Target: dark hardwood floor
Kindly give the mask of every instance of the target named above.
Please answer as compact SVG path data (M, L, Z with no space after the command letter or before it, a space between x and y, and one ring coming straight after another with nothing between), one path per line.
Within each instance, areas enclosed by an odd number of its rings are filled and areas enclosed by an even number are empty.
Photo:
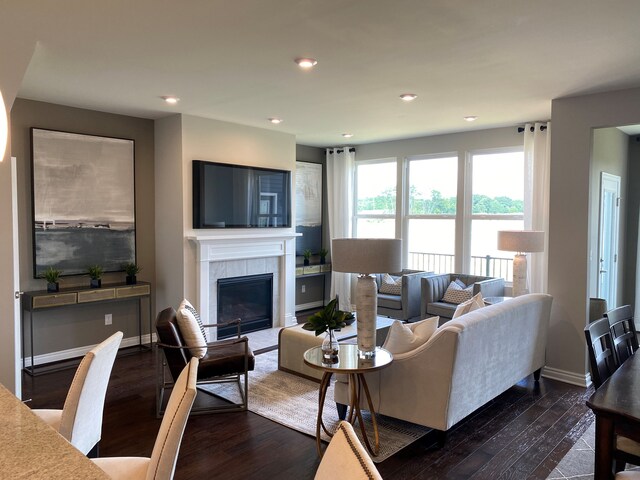
M446 445L439 450L430 444L433 439L427 436L376 466L385 479L471 478L476 479L545 479L594 418L584 402L591 392L582 388L544 379L537 386L530 377L513 387L462 422L449 432ZM318 464L314 439L249 412L192 416L188 421L176 468L176 479L312 479ZM150 456L160 423L155 417L155 353L146 351L117 357L107 393L100 456ZM74 368L33 378L24 374L23 399L32 398L31 408L61 408L74 373Z

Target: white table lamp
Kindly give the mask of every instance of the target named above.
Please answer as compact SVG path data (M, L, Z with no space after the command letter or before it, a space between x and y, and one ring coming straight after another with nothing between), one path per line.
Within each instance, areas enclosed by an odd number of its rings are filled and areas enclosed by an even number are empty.
M505 251L516 252L513 263L513 296L519 296L528 293L527 278L527 264L526 253L541 252L544 250L544 231L498 231L498 250Z
M377 288L375 280L370 274L375 273L389 273L401 271L402 265L401 239L376 239L345 238L332 240L332 269L338 272L359 273L356 289L356 310L358 350L363 357L369 357L375 356L376 340L377 297Z

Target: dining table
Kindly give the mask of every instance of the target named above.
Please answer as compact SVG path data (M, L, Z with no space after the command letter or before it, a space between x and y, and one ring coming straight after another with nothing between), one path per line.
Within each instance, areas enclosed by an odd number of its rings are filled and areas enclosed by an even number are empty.
M614 479L614 464L615 442L616 436L620 435L640 443L640 355L635 354L622 364L593 394L586 403L588 407L592 409L595 415L596 430L595 435L595 466L594 479L599 480Z
M29 479L66 480L81 479L85 480L110 478L103 471L55 430L37 416L18 398L0 383L0 478L13 479Z

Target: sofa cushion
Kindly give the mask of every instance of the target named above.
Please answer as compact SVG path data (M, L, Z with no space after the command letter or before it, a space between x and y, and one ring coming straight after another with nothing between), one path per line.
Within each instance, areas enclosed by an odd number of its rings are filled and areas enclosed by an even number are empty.
M402 283L403 277L393 277L387 273L381 278L380 293L395 295L401 295L402 289Z
M390 328L385 344L385 348L394 355L411 351L428 341L431 336L436 330L438 326L439 317L432 317L418 322L408 324L404 324L398 320L394 321Z
M455 304L459 304L464 302L470 299L473 295L473 286L463 288L453 280L449 285L442 299L445 302Z
M397 310L401 310L402 308L401 296L397 295L378 294L377 303L378 301L378 307Z
M483 307L485 306L483 297L481 293L478 293L470 299L458 305L453 315L452 319L455 319L465 314Z
M441 317L445 317L450 319L453 315L457 306L454 304L442 302L436 302L428 304L427 309L427 314L432 315L436 315Z
M206 341L203 330L200 323L197 320L191 309L187 307L192 305L185 299L180 305L176 313L177 322L181 333L192 355L200 359L204 357L207 352Z

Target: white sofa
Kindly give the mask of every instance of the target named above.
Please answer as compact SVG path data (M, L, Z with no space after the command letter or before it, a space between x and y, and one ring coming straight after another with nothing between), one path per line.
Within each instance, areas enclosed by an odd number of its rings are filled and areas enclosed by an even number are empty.
M365 375L376 412L445 432L462 419L530 374L539 372L545 363L545 352L552 297L544 294L529 294L473 311L439 327L426 343L409 352L395 355L390 367ZM349 390L347 376L337 376L334 395L336 403L344 405L349 404Z

